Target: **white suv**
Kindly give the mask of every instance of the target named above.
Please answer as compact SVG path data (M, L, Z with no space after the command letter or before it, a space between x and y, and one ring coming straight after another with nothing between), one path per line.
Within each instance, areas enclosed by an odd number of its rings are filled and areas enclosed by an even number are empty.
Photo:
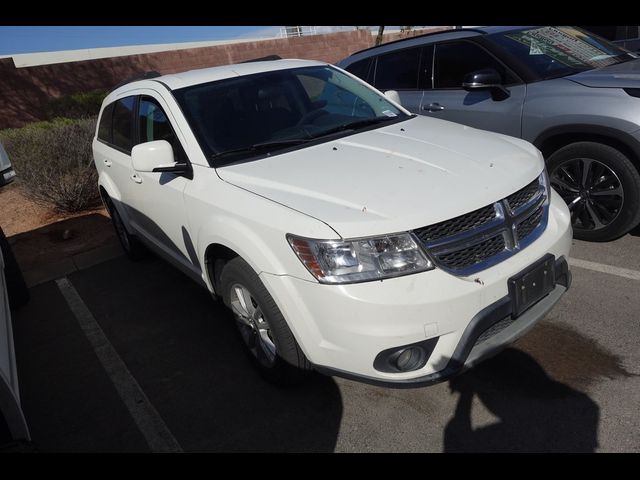
M427 117L416 117L356 77L331 65L314 61L278 60L243 63L132 81L112 91L104 100L93 149L100 190L127 255L137 259L148 245L219 297L233 312L240 332L256 366L271 381L282 384L297 381L311 370L390 386L418 386L440 381L500 350L530 329L568 290L571 278L567 262L572 236L568 207L549 185L541 152L525 141Z

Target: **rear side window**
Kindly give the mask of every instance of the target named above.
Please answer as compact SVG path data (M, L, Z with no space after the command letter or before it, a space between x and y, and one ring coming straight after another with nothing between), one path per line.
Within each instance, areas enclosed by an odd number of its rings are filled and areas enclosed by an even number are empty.
M414 47L378 56L377 62L374 86L380 90L394 89L397 90L409 90L418 88L420 65L420 60L422 47Z
M462 88L463 79L466 75L475 71L490 68L494 69L500 74L503 84L511 84L517 82L515 78L509 73L504 65L482 48L470 42L457 42L457 43L438 44L435 51L434 70L434 88Z
M113 110L112 135L112 139L111 143L116 147L130 153L133 143L133 112L135 104L135 97L131 96L120 99L115 102Z
M361 60L354 63L344 69L349 72L367 82L371 81L370 80L370 68L373 58L366 58L368 59Z
M112 139L111 130L113 108L114 104L112 103L105 107L101 116L100 123L98 129L98 139L106 143L111 143L111 137Z

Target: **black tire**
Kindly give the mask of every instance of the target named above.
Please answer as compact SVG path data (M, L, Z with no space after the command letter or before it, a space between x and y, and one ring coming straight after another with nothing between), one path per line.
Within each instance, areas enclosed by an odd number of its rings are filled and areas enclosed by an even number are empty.
M9 303L11 310L19 308L26 304L30 298L30 294L22 273L11 247L2 229L0 227L0 247L5 266L4 272Z
M127 257L132 260L135 261L141 260L147 257L148 253L147 249L135 235L130 234L127 230L117 209L110 199L107 202L108 208L117 237Z
M628 157L618 150L608 145L592 142L575 142L560 149L548 157L547 164L552 185L571 207L574 237L581 240L600 242L613 240L627 233L640 223L640 174Z
M280 311L274 301L253 269L241 257L236 257L225 264L220 275L219 290L226 306L234 312L234 316L248 355L254 365L267 381L278 386L290 386L298 384L305 380L312 370L312 366L300 348ZM275 345L275 354L270 364L269 359L265 359L264 351L258 343L253 350L247 337L248 328L240 321L232 306L232 290L239 285L244 287L251 293L251 299L256 301L255 308L259 310L268 325L270 339ZM257 329L252 329L253 342L259 342L260 338Z

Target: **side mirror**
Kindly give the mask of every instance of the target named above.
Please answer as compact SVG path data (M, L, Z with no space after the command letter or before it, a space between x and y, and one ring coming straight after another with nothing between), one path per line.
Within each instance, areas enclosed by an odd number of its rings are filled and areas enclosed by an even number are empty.
M191 171L190 166L185 163L176 163L174 153L171 144L165 140L158 140L139 144L133 147L131 155L133 168L139 172L161 172L186 173Z
M508 98L510 94L509 90L504 87L499 73L495 69L489 68L470 73L465 76L462 85L464 89L469 91L478 90L491 90L495 100L498 100Z
M397 91L393 90L388 90L384 92L384 96L399 105L402 105L400 97Z

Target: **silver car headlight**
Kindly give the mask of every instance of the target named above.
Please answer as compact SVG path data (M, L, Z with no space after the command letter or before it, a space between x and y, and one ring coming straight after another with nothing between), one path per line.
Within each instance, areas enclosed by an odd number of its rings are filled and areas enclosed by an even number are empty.
M431 270L435 267L410 233L400 233L373 237L344 240L321 240L305 238L288 234L287 239L293 250L304 265L315 278L322 283L335 284L361 282L388 278Z

